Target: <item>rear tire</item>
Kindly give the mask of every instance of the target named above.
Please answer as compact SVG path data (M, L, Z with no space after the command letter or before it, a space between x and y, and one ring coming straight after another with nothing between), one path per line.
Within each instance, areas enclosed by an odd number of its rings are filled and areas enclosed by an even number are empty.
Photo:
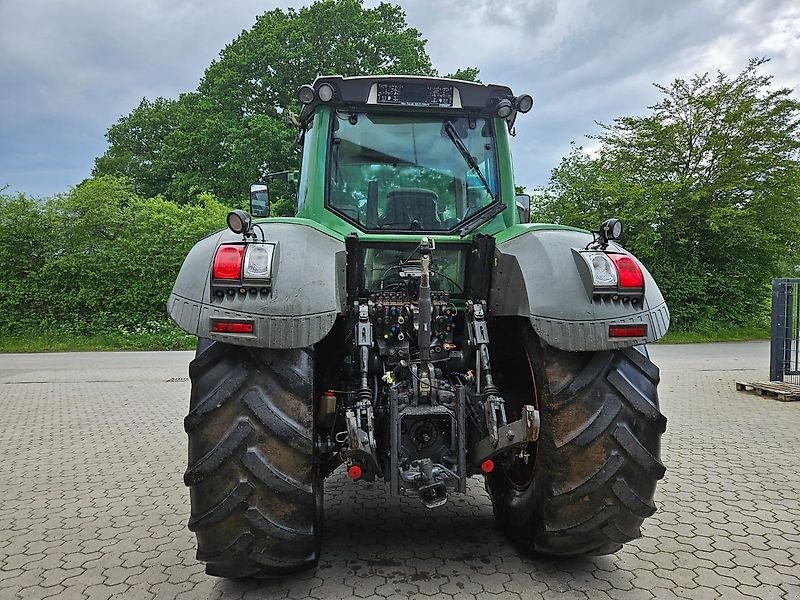
M534 379L541 420L540 437L526 477L521 476L520 464L506 464L496 461L496 469L485 478L495 515L512 542L525 553L556 557L611 554L619 550L623 544L639 537L642 521L656 510L653 499L657 481L663 477L665 469L660 460L660 438L666 427L666 418L659 412L656 387L659 381L659 370L649 359L644 349L631 348L590 353L564 352L543 344L526 323L521 343ZM502 372L503 365L495 362L495 370Z
M208 575L232 578L280 576L315 566L319 555L322 512L322 484L316 465L313 420L313 363L309 350L274 350L252 349L200 339L195 358L189 368L192 385L189 413L183 422L189 438L189 459L184 481L190 487L191 515L188 526L197 536L197 559L205 562Z

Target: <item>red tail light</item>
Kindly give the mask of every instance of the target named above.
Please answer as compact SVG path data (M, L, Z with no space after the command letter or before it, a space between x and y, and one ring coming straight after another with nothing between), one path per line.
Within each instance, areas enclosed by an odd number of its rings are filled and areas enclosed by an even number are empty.
M620 290L629 289L642 289L644 286L643 275L639 266L631 257L624 254L608 254L608 256L613 262L617 271Z
M221 245L217 250L215 254L213 266L213 279L239 280L241 276L243 257L245 249L244 245L238 244L230 244L228 245Z

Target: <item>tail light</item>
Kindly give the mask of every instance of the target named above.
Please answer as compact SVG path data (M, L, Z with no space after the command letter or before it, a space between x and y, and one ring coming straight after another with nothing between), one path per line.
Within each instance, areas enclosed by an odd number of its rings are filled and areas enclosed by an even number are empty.
M275 244L252 243L248 244L223 244L218 247L215 254L213 264L213 279L216 280L241 282L241 280L250 281L266 281L268 285L272 277L272 270L275 248Z
M227 244L219 246L214 256L213 269L213 278L219 280L237 280L241 279L243 258L246 247L242 244Z
M250 244L247 248L244 258L243 266L244 264L243 274L245 279L271 279L274 248L274 244Z
M613 262L608 255L602 252L581 253L587 263L592 277L594 289L616 289L618 285L618 275Z
M618 275L619 285L620 290L635 289L643 289L644 283L642 271L638 265L630 256L622 254L608 254L608 256L614 264Z
M626 254L597 251L579 252L586 264L591 278L591 293L612 293L623 292L641 294L644 289L644 280L642 271L637 262L630 256Z

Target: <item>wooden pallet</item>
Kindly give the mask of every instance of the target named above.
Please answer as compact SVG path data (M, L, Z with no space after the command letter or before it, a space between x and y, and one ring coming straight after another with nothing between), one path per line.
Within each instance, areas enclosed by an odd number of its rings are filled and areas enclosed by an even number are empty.
M800 400L800 385L796 384L780 382L736 382L736 389L740 391L752 392L760 396L766 396L774 398L780 401L796 401Z

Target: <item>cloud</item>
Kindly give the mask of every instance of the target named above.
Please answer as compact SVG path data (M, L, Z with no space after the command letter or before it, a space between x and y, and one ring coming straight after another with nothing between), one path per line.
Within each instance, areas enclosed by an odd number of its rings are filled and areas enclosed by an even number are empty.
M515 91L533 93L537 107L519 120L514 144L516 180L529 188L547 183L550 171L569 150L569 142L585 143L584 135L596 132L595 120L609 122L619 115L642 114L660 97L651 84L706 71L739 72L753 56L769 56L772 60L765 70L775 76L775 84L793 87L800 81L800 8L794 0L752 0L732 4L723 0L650 3L633 0L601 2L586 0L410 0L401 2L410 23L422 33L435 66L444 74L465 66L480 66L483 81L509 84ZM77 4L53 1L0 0L0 185L10 183L12 188L40 195L62 191L89 175L95 157L105 151L104 133L113 122L136 106L142 97L172 97L195 88L205 68L233 38L253 24L257 15L278 6L278 2L194 0L83 0ZM376 6L379 0L365 0L367 6ZM281 8L301 2L281 2Z
M0 186L10 184L12 189L42 196L65 190L89 175L95 158L106 150L105 130L118 119L132 110L143 97L175 97L196 87L205 68L218 56L220 50L244 29L250 29L258 15L278 4L244 0L229 4L208 0L114 0L83 0L77 3L52 1L0 0L0 116Z
M730 2L716 1L700 3L688 0L665 3L651 3L629 0L610 2L590 2L583 0L546 0L505 2L498 11L498 3L484 0L445 0L422 10L416 2L407 5L408 19L425 33L434 63L445 71L470 64L480 66L483 80L507 83L516 91L532 92L537 102L534 112L520 119L514 145L517 182L529 187L546 184L550 170L570 151L570 142L594 144L583 136L599 132L594 121L609 122L620 115L643 114L660 96L653 83L667 83L675 78L718 69L734 74L744 68L750 58L763 55L773 58L766 71L775 74L776 83L794 88L800 78L800 9L793 1L752 0L732 11Z

